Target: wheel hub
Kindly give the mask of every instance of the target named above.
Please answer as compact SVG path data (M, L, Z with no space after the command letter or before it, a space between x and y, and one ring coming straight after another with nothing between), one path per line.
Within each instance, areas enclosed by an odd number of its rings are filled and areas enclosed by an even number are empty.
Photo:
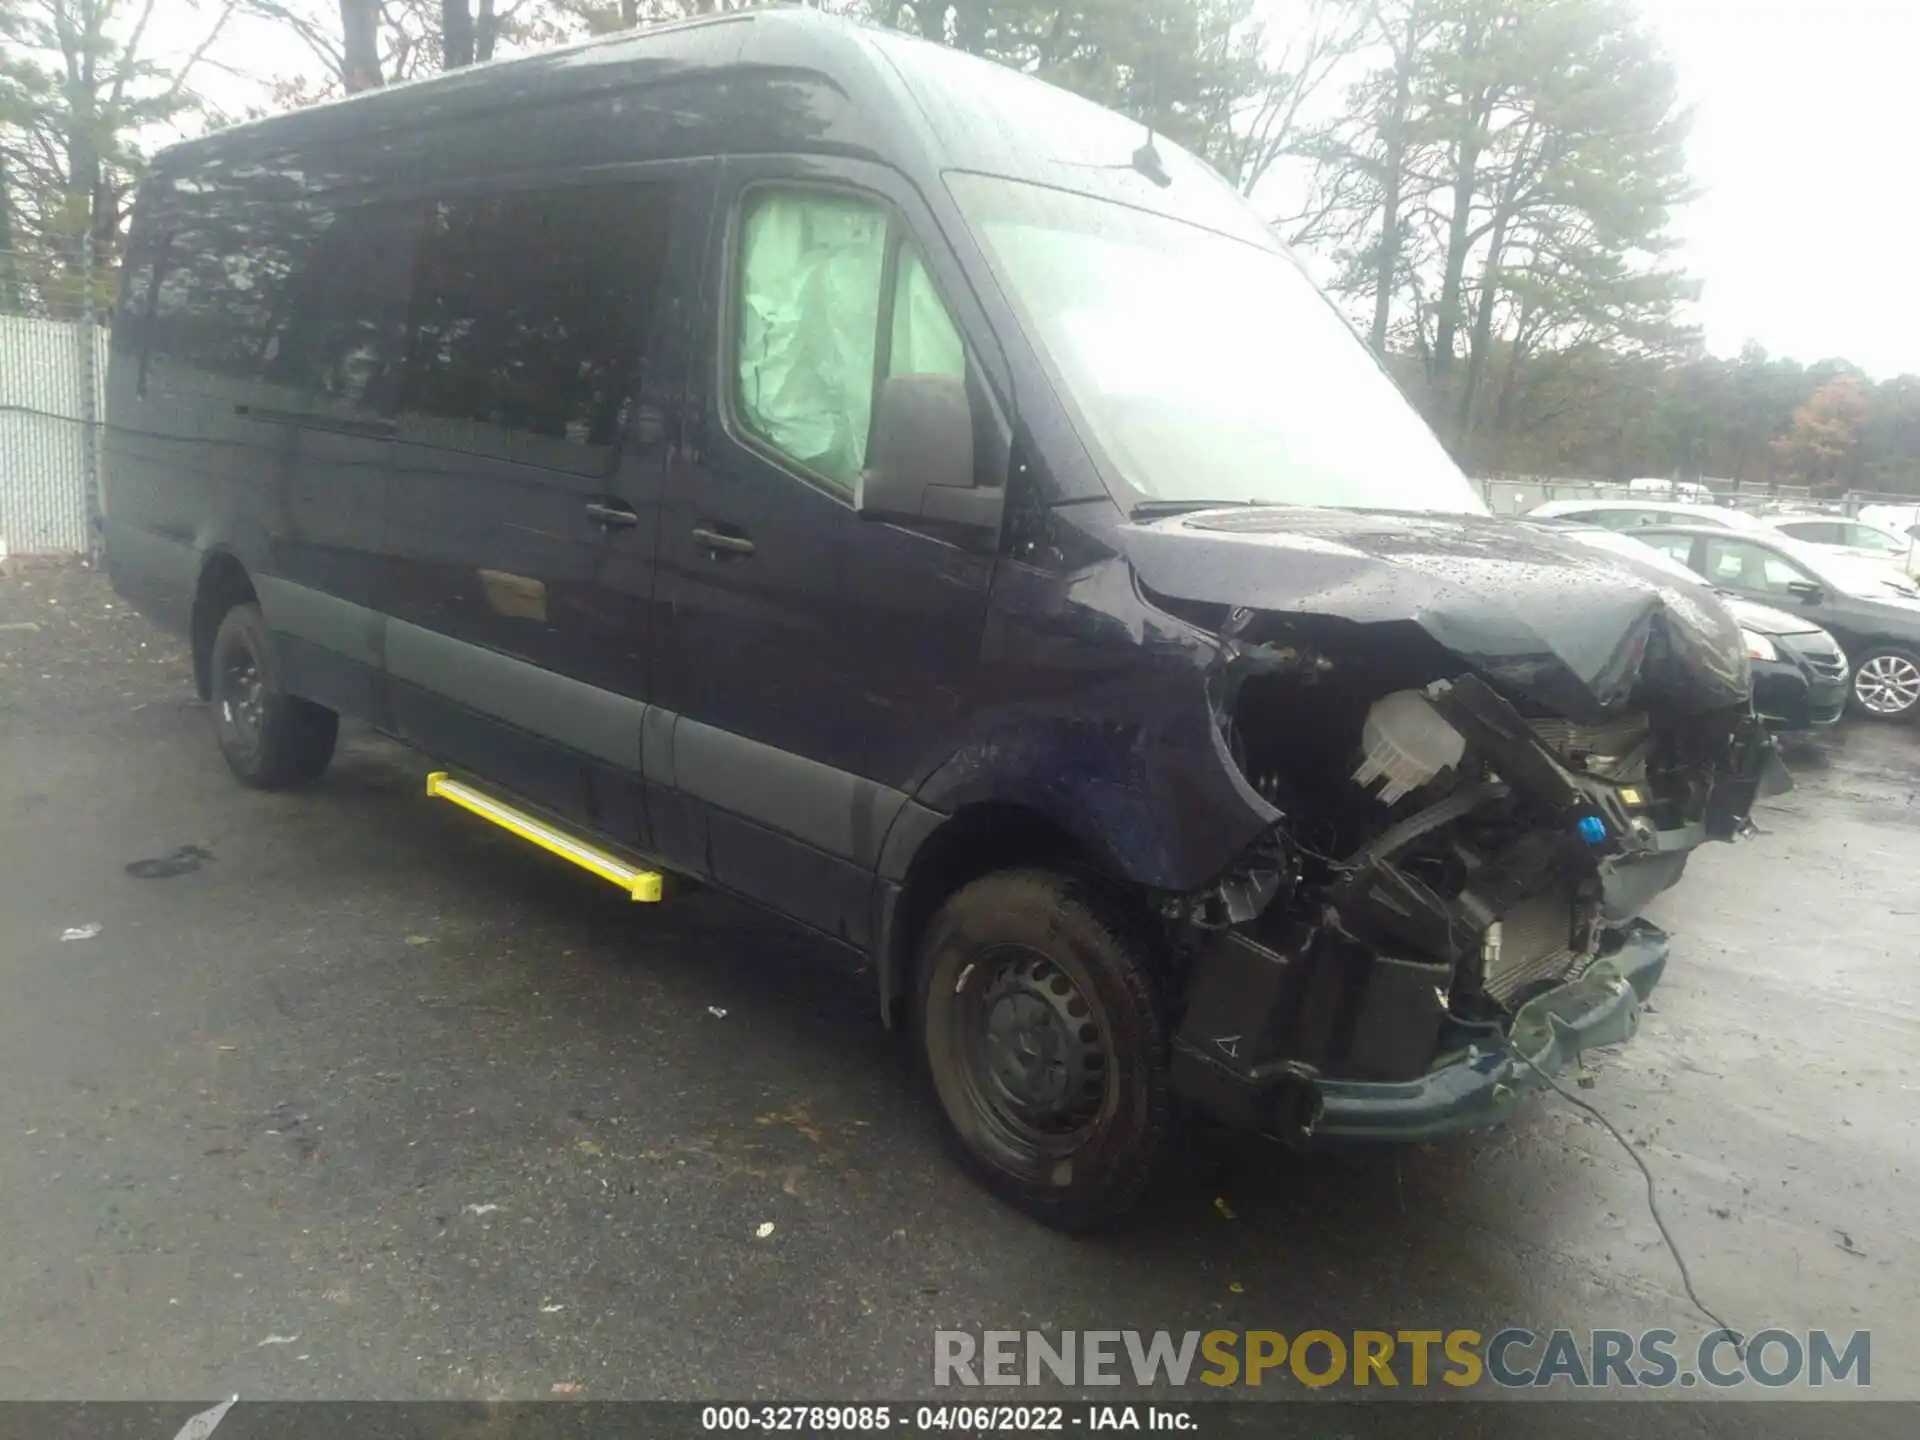
M1066 1077L1063 1057L1067 1043L1058 1019L1048 1007L1028 994L1003 995L991 1008L986 1021L986 1042L991 1070L1009 1095L1034 1108L1057 1107L1063 1097Z
M227 659L221 689L222 716L239 738L249 743L258 740L262 723L264 703L264 682L256 658L246 649L236 649Z
M1038 955L1024 952L1004 963L985 985L978 1001L978 1023L972 1061L986 1093L1005 1111L1028 1126L1050 1132L1077 1130L1096 1114L1105 1091L1107 1059L1105 1039L1078 987L1057 967Z

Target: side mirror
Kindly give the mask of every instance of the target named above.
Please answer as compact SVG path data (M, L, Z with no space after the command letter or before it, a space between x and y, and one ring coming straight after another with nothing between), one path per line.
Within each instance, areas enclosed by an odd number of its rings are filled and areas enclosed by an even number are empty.
M1815 582L1803 580L1790 581L1787 588L1794 597L1805 604L1818 604L1825 599L1825 590L1821 585Z
M1005 490L975 484L974 429L971 403L964 379L943 375L899 375L886 378L879 388L869 432L867 463L857 480L854 508L864 519L910 523L932 522L978 529L997 529Z

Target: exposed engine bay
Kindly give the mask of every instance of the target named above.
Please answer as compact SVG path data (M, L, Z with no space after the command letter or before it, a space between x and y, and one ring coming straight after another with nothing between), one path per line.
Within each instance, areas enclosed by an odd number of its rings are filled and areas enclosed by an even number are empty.
M1638 933L1632 917L1681 875L1688 852L1707 839L1730 839L1744 829L1772 744L1744 704L1666 705L1653 685L1577 721L1495 687L1413 624L1369 625L1241 611L1212 618L1231 647L1212 696L1224 748L1249 786L1284 818L1219 885L1170 908L1193 966L1176 1059L1190 1091L1206 1095L1213 1070L1250 1082L1252 1087L1213 1087L1234 1121L1304 1139L1317 1123L1319 1081L1405 1082L1508 1032L1527 1002L1570 985Z

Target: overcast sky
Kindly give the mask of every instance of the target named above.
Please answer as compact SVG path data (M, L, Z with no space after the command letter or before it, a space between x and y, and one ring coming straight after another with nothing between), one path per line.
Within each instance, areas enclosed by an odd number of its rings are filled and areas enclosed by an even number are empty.
M1728 354L1753 337L1778 356L1848 358L1878 377L1920 370L1920 249L1916 107L1920 91L1920 4L1915 0L1648 0L1644 8L1666 40L1697 118L1689 150L1694 177L1708 192L1680 215L1687 268L1706 284L1699 314L1712 349Z
M1697 109L1690 154L1693 174L1706 193L1678 216L1686 268L1706 286L1696 315L1715 353L1732 354L1751 337L1775 354L1810 361L1839 355L1879 377L1920 370L1920 170L1914 114L1920 90L1920 0L1641 0L1678 67L1685 99ZM314 68L301 44L258 21L230 26L209 54L231 68L254 74L291 73ZM166 32L184 54L203 33L215 0L161 0ZM259 95L258 87L209 71L198 82L216 103L237 111ZM1291 13L1290 0L1273 0L1276 16Z

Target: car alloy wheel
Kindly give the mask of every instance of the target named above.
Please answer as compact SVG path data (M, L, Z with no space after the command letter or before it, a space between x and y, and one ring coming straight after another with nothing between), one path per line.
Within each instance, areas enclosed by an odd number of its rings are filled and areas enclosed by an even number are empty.
M1920 702L1920 667L1907 657L1896 654L1881 654L1869 658L1860 665L1854 680L1855 693L1861 705L1874 715L1890 717L1904 714Z

